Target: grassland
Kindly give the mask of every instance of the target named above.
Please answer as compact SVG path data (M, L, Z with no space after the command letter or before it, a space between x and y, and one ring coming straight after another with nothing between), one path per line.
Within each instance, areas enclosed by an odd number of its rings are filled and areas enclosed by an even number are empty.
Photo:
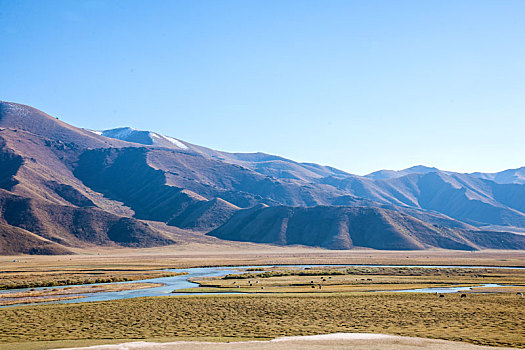
M78 251L79 255L57 256L0 256L0 289L46 287L61 285L127 281L173 275L160 269L206 266L317 264L369 264L392 265L467 265L490 266L525 266L525 251L491 251L469 252L445 251L387 251L381 252L368 250L330 251L311 248L289 248L275 247L271 249L243 249L229 250L189 245L191 246L172 248L167 247L137 250L129 249L113 249L95 253L88 251Z
M223 277L193 278L193 282L199 283L200 287L173 291L177 292L200 292L204 293L217 292L268 293L309 293L313 292L322 293L384 291L436 287L463 286L474 286L484 284L499 284L510 287L497 287L478 289L474 289L468 293L481 292L512 292L525 291L525 270L498 269L430 268L358 267L318 267L306 269L301 269L285 267L275 267L260 271L253 271L245 273L227 275Z
M453 340L485 345L525 347L524 298L518 298L514 293L476 294L460 300L458 295L447 295L443 298L425 294L360 293L372 290L388 290L457 284L470 285L488 283L525 285L523 273L514 270L448 269L446 273L437 269L356 268L335 273L309 271L310 275L303 275L278 267L254 283L253 276L231 276L227 279L203 279L198 281L212 290L261 293L267 294L142 298L102 302L0 308L0 349L28 349L121 342L140 339L157 341L198 340L227 341L270 338L289 335L305 335L338 332L371 332ZM118 279L135 280L169 275L159 269L207 266L302 264L456 265L499 266L525 266L525 252L491 251L475 252L428 251L410 252L332 251L298 248L232 251L180 249L176 251L165 248L155 250L114 250L93 255L86 252L71 256L32 256L0 257L0 286L33 287L72 283L77 284ZM255 268L251 274L268 273Z
M94 264L63 266L55 267L43 266L36 264L27 265L22 263L12 263L19 265L11 266L11 269L4 269L0 271L0 290L10 289L27 288L47 287L103 283L131 281L180 275L181 273L153 270L147 268L134 266L124 267L119 264L109 265Z
M525 266L525 251L454 251L438 250L416 251L393 251L351 250L343 251L298 247L273 247L269 249L230 248L187 245L189 246L134 249L110 249L94 251L78 251L78 255L56 256L39 256L33 255L11 256L0 256L0 271L21 271L32 270L38 273L42 271L82 268L98 269L111 268L126 270L157 270L165 268L179 268L203 266L268 265L309 264L367 264L390 265L467 265L490 266Z
M6 347L18 342L86 339L150 339L172 337L195 339L218 336L222 339L265 339L290 335L304 335L339 332L369 332L453 340L485 345L521 347L525 346L525 299L506 294L473 295L461 300L458 295L448 295L444 298L426 294L413 294L369 293L365 294L332 294L270 295L205 296L142 298L81 304L28 306L0 309L0 342Z

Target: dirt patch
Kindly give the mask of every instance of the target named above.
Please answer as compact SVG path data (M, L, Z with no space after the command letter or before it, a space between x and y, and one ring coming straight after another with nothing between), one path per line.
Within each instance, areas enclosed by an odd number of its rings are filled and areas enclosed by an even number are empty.
M78 350L84 349L89 350L155 349L170 350L237 350L270 350L286 348L288 350L313 350L321 349L344 350L361 350L388 349L395 350L446 350L450 349L461 350L470 350L493 349L488 347L456 342L410 337L395 336L382 334L360 333L336 333L332 334L292 337L283 337L267 341L232 342L226 343L202 342L189 342L185 341L165 343L138 342L110 345L103 345L79 348L68 348Z

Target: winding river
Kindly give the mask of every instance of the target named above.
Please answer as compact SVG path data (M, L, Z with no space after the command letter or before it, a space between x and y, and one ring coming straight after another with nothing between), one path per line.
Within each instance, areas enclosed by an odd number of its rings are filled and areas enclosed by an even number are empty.
M143 297L177 295L194 295L217 294L241 294L239 293L177 293L176 290L189 288L198 287L197 283L191 282L187 279L193 278L206 277L219 277L234 273L241 273L250 268L273 267L271 266L235 266L231 267L206 267L179 269L168 269L167 271L187 273L182 275L126 282L118 282L121 283L132 283L141 282L162 283L164 286L137 290L117 291L93 293L73 294L83 298L39 303L37 304L54 303L72 303L113 300ZM323 265L283 265L283 267L308 268L318 266L351 267L387 267L430 268L473 268L496 269L525 269L524 267L502 267L480 266L454 266L436 265L430 266L416 265ZM472 289L478 287L495 287L500 286L495 284L488 284L471 287L446 287L415 289L396 291L397 292L442 293L453 293ZM4 293L27 291L30 289L18 289L14 290L4 290L0 292ZM73 286L59 286L54 288L60 289ZM45 287L40 287L33 290L40 290L45 289ZM10 305L9 307L19 305Z

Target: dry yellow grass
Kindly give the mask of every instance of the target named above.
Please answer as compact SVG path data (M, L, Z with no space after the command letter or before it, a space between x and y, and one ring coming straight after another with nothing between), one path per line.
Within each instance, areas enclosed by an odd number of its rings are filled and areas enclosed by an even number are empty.
M296 247L275 247L264 249L199 246L187 245L189 246L171 246L159 248L131 249L100 249L96 252L86 251L79 251L80 255L62 256L0 256L0 271L26 271L35 268L40 271L90 266L94 268L111 268L152 270L164 268L172 268L206 266L263 265L286 264L357 264L402 265L473 265L496 266L525 266L525 251L479 251L473 252L440 250L420 251L395 251L351 250L341 251ZM19 259L17 263L12 262Z
M371 293L365 294L344 295L332 294L326 295L218 296L141 298L115 301L78 304L30 306L0 309L0 343L7 345L11 343L33 341L89 339L151 339L169 337L184 337L194 339L206 337L265 339L281 336L319 334L339 332L370 332L453 340L485 345L521 347L525 346L525 299L506 294L472 295L462 300L456 295L448 295L444 298L423 294L400 294Z
M340 294L340 285L352 285L343 280L349 276L333 276L323 291L334 288L333 293L323 294L310 294L311 286L282 286L282 280L268 279L268 289L275 288L274 292L284 291L288 288L307 288L302 294L144 298L104 302L0 308L0 348L13 348L19 344L25 349L57 347L61 344L120 342L132 339L167 340L189 339L194 340L210 339L215 340L266 339L288 335L302 335L337 332L373 332L456 340L479 344L502 346L525 346L523 304L525 300L512 295L473 295L462 301L457 295L438 298L433 295L355 294ZM525 251L456 252L452 251L385 252L363 250L349 251L330 251L304 248L240 249L223 250L206 247L195 251L189 246L139 250L119 249L103 251L101 255L82 254L73 256L38 256L0 257L0 285L16 284L21 286L28 282L55 283L62 280L91 283L98 278L124 278L137 279L159 277L158 269L204 266L299 264L473 265L506 266L525 266ZM468 282L482 283L507 281L515 284L523 279L518 275L478 277L468 276L398 276L362 274L353 277L360 280L352 287L354 291L397 287L411 287ZM291 276L288 284L297 283L296 276ZM306 276L299 283L310 282L312 277ZM360 282L362 278L374 280Z
M25 264L15 263L22 266L14 266L10 269L5 269L0 272L0 290L5 289L26 288L47 287L84 284L104 283L130 281L163 277L174 276L180 274L166 271L153 270L135 266L125 267L120 264L105 265L95 264L87 264L83 266L70 265L60 266L43 266L35 262L31 264Z

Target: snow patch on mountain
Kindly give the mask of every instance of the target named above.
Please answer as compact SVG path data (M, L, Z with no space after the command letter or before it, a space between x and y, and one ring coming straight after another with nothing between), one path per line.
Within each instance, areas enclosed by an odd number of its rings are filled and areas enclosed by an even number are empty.
M189 149L184 143L174 138L153 132L149 131L138 130L131 127L123 127L119 128L101 131L87 130L89 131L106 137L118 139L125 141L133 142L148 145L155 145L161 147L170 147L170 145L176 146L178 148L185 150Z
M173 144L182 149L188 149L188 147L178 140L168 136L164 136L164 138Z
M159 140L163 140L167 141L172 144L182 149L188 149L188 147L178 140L168 136L161 135L156 133L150 132L150 135L155 139Z
M124 140L128 137L135 132L139 131L135 129L130 127L122 127L124 128L120 128L108 130L103 131L102 134L104 136Z

